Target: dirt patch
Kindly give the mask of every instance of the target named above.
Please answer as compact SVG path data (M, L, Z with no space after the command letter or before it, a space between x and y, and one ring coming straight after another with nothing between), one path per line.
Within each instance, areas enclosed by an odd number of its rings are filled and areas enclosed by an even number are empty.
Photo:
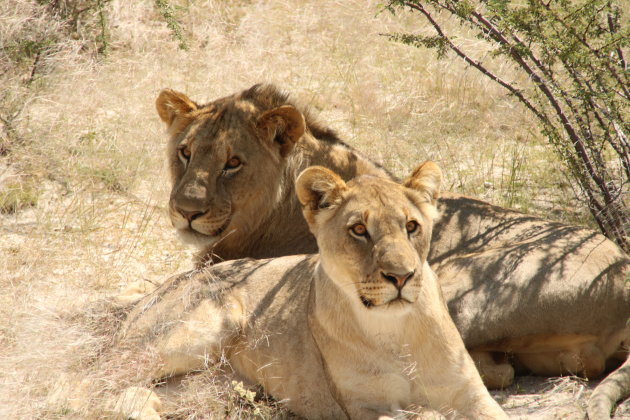
M582 419L586 419L586 408L588 400L594 388L598 385L600 381L586 381L580 378L572 377L549 378L533 376L519 376L514 384L505 390L491 392L493 396L501 405L511 418L519 420ZM615 412L615 419L630 419L630 399L622 403Z

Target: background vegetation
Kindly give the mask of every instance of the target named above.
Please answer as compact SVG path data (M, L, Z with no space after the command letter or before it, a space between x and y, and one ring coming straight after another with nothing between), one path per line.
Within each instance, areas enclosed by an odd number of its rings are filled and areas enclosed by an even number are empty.
M541 1L514 2L507 0L483 1L436 0L416 1L397 0L389 2L388 9L393 12L402 7L418 12L436 30L433 36L409 33L394 34L390 37L409 45L436 49L439 57L444 57L449 51L486 77L501 86L537 118L544 135L579 188L578 195L587 206L602 232L626 251L630 251L630 91L630 74L625 55L630 44L630 28L626 16L622 16L622 4L605 0ZM490 49L493 56L503 58L525 77L524 81L507 74L506 78L495 64L460 46L436 15L446 14L473 30Z
M339 132L344 139L401 176L425 158L439 162L446 174L446 189L481 197L494 203L568 222L589 223L588 210L574 200L573 183L539 134L535 121L517 101L505 96L503 90L455 60L437 61L432 53L388 40L379 34L426 30L415 13L381 14L375 1L309 0L305 1L97 0L0 0L0 373L0 418L86 418L97 415L86 407L87 396L104 401L128 383L141 383L134 361L121 358L129 373L123 378L96 363L109 342L118 318L115 310L95 303L136 282L148 287L191 267L189 251L175 240L165 210L169 189L164 162L165 134L153 105L160 88L172 87L203 103L263 81L276 83L320 113L320 118ZM174 418L198 418L209 413L222 417L279 415L272 405L256 400L236 386L207 372L187 378L165 397L166 410ZM457 31L459 42L482 56L491 54L485 44L447 18L444 25ZM96 389L69 389L67 378L77 374L100 386ZM509 75L522 78L500 59L491 57ZM571 392L584 397L584 384L576 381ZM515 410L514 401L505 396L504 404Z

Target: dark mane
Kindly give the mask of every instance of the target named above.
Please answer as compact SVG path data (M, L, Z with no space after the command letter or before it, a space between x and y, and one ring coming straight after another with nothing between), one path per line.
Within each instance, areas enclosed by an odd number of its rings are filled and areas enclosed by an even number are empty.
M287 93L278 88L272 84L256 84L240 94L240 99L248 100L262 110L269 110L284 105L292 105L304 115L307 127L310 133L318 140L328 143L346 145L339 137L335 131L323 125L314 118L308 107L301 106L292 101Z
M338 145L346 148L356 155L361 155L361 153L341 140L335 131L327 127L315 119L307 106L302 106L294 102L287 93L278 88L272 84L257 84L237 95L238 99L246 100L253 103L262 112L284 105L290 105L296 108L304 115L308 131L317 140L332 145ZM397 178L388 170L378 163L372 162L373 165L387 173L390 178L397 180Z

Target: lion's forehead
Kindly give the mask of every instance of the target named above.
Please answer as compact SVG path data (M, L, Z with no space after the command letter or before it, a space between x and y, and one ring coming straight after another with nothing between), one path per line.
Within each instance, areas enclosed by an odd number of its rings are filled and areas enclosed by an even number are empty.
M418 218L421 212L404 194L400 194L393 192L388 192L372 193L368 194L364 191L351 192L351 196L346 202L343 213L345 218L345 222L351 224L361 222L372 226L393 224L398 225L404 224L408 220Z
M255 108L253 105L242 102L232 103L218 107L210 106L207 111L199 113L190 125L186 137L186 141L190 144L196 143L198 147L201 146L212 152L215 149L228 147L244 147L257 144L254 140L254 130Z
M347 201L349 206L363 207L367 210L374 212L385 213L389 212L398 213L402 212L407 213L413 209L418 210L414 203L409 198L407 188L387 180L374 177L361 177L362 179L355 180L348 183L348 190Z

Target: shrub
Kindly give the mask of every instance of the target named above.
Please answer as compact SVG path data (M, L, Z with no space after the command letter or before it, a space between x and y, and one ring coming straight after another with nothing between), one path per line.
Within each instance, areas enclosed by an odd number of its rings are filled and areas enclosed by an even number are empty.
M630 74L623 50L630 45L630 29L627 19L622 18L622 6L610 0L564 0L554 1L532 0L513 2L506 0L417 0L413 1L391 0L386 7L392 12L404 8L421 13L435 31L434 35L402 33L389 34L390 38L414 46L435 49L441 58L452 52L482 74L500 85L521 102L540 122L542 132L548 139L578 187L576 192L586 204L602 232L630 252L630 150L629 133ZM490 45L494 58L504 58L521 73L522 78L506 79L500 75L501 61L475 57L457 42L444 18L444 14L476 33L477 38Z

